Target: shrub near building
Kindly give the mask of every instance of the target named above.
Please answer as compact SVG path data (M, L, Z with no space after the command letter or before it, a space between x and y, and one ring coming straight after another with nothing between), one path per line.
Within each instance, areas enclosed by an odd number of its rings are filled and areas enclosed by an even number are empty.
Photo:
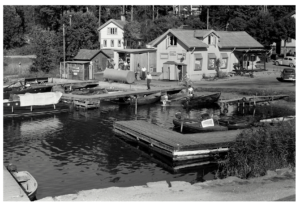
M278 123L274 126L268 124L260 127L253 127L253 128L244 130L237 138L236 143L231 148L225 160L219 162L219 169L217 175L220 177L236 176L242 178L256 177L265 175L268 170L274 170L287 167L295 168L295 120Z

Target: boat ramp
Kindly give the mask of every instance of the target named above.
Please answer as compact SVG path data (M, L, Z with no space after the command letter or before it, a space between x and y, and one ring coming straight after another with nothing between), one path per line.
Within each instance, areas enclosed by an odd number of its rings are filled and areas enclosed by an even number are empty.
M141 120L137 120L135 121L116 121L113 126L113 130L116 135L124 138L127 140L134 141L140 143L165 156L172 159L174 161L182 161L189 160L202 159L203 161L211 159L215 154L226 153L231 145L235 142L236 138L241 131L242 130L238 130L215 132L208 133L188 134L183 134L154 125Z

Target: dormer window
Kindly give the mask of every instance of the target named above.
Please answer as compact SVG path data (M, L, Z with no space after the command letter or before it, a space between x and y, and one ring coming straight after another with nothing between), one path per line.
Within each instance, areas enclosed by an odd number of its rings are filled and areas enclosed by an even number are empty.
M169 41L169 46L177 46L177 38L174 36L170 36Z
M216 45L216 36L212 35L209 35L208 38L208 44L211 45Z

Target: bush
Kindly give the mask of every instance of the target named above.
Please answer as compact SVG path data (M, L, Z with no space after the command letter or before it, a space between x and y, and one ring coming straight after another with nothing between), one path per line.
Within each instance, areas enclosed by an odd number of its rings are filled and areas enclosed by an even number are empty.
M276 126L267 125L260 127L253 127L253 128L244 130L237 138L236 142L231 148L225 160L219 162L218 177L236 176L242 178L256 177L265 175L268 170L273 170L288 167L295 167L295 120L276 124Z

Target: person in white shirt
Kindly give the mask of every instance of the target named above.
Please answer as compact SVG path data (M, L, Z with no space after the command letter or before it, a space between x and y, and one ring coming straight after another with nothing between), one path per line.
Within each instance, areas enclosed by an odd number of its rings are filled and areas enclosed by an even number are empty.
M147 85L148 89L146 90L150 90L150 84L152 79L152 75L148 72L147 73L146 79L147 81Z
M193 97L194 95L194 90L192 86L190 84L188 90L188 95L189 97Z

